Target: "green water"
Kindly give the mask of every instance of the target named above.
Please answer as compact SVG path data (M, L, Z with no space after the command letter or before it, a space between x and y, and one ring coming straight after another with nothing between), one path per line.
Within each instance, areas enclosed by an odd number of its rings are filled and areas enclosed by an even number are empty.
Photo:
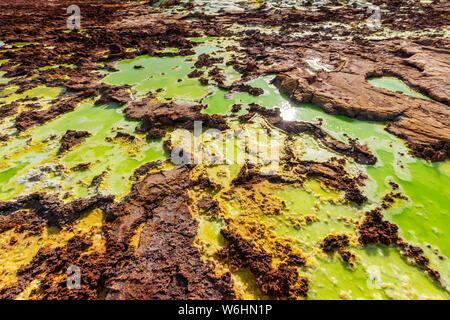
M114 85L132 85L133 89L137 91L137 97L146 95L153 92L158 100L166 102L170 101L174 99L181 103L197 104L207 95L217 91L216 87L211 85L205 86L200 84L197 78L190 79L186 76L194 70L205 71L205 75L210 68L194 68L193 56L185 57L165 57L161 58L146 56L142 56L134 59L118 62L115 66L119 71L107 75L103 80L106 83ZM226 62L230 60L230 53L223 50L226 46L236 44L232 41L225 41L219 44L215 43L201 46L195 49L196 55L204 53L211 54L215 57L225 58L223 64L217 64L217 66L223 68L226 72L226 84L230 84L234 81L239 79L240 75L229 66L226 66ZM201 38L196 41L211 42L206 39ZM156 92L161 88L162 92Z
M368 79L368 82L375 86L395 92L400 92L404 94L419 98L430 100L432 100L431 99L420 93L413 90L407 86L404 82L399 79L392 77L379 77L381 78L376 78Z
M144 137L138 138L132 145L118 141L107 141L106 137L114 137L117 131L134 133L134 129L138 123L125 120L118 105L109 105L95 106L90 103L83 103L76 110L44 125L30 130L26 135L32 137L32 144L23 144L29 138L17 138L13 143L1 149L0 156L7 161L10 167L6 170L0 172L0 199L5 200L17 195L26 185L29 192L40 190L48 184L49 177L54 185L61 185L64 191L70 191L75 198L86 196L96 191L90 187L92 179L107 169L108 173L103 184L102 192L119 196L127 193L131 185L129 178L137 167L148 162L165 158L165 154L160 141L146 143ZM62 155L58 155L59 139L68 130L86 130L93 134L84 143ZM64 165L65 169L61 175L55 176L49 175L39 181L27 181L19 183L13 179L38 166L59 165ZM89 170L70 172L70 168L81 163L91 163ZM44 142L50 135L57 135L55 139Z
M40 86L30 89L19 94L15 92L18 87L8 87L4 90L0 91L0 94L11 94L0 101L2 104L6 103L10 103L14 101L25 97L34 98L39 98L41 102L47 102L51 99L53 99L60 95L63 89L58 87L53 87Z
M227 99L224 91L212 85L203 86L195 79L189 79L186 75L194 70L195 57L205 52L224 57L224 69L228 82L239 79L239 75L225 64L230 57L224 49L231 41L218 42L209 38L200 38L195 56L160 58L145 56L116 63L117 72L105 72L104 83L116 85L131 85L134 93L133 98L137 100L152 92L157 100L184 103L202 103L207 107L202 111L209 114L230 114L231 106L236 103L243 104L242 114L249 103L257 103L268 108L280 107L284 119L317 122L321 117L323 128L339 140L346 141L346 134L367 144L379 160L375 166L362 166L352 162L347 164L347 169L365 171L370 178L364 189L370 201L362 208L346 204L337 204L329 199L341 198L341 194L331 194L316 185L278 188L272 194L288 204L282 215L256 217L278 237L288 238L296 246L311 256L314 265L299 271L311 278L311 299L361 298L365 299L414 298L449 298L448 292L437 285L418 268L410 264L393 248L378 246L363 249L353 244L350 249L357 257L355 267L350 268L337 257L316 254L318 241L332 232L346 233L356 237L355 228L344 219L359 220L365 211L377 206L385 194L391 190L389 180L397 183L410 200L397 203L394 207L384 212L385 218L399 225L401 236L407 241L424 249L432 267L439 271L447 288L450 283L450 257L449 192L450 162L432 164L408 155L407 149L402 141L383 130L384 123L362 122L343 117L329 115L311 104L294 104L271 84L272 76L261 77L249 83L264 90L264 94L258 97L243 93L237 93ZM108 171L99 191L120 197L127 193L131 185L130 177L135 169L146 162L166 158L161 140L147 142L140 134L134 143L128 143L107 139L119 131L133 134L138 122L126 120L119 105L107 105L95 106L87 100L75 110L48 123L15 136L0 148L0 201L36 191L69 192L68 200L93 194L98 190L89 185L95 176ZM219 234L224 222L205 219L200 220L199 240L211 243L204 253L208 256L225 244ZM68 129L87 130L93 134L85 142L62 155L58 155L59 139ZM307 149L304 156L323 158L333 155L311 136L304 135L294 138ZM64 165L62 172L52 171L39 180L24 180L24 177L44 166ZM226 186L237 173L239 168L235 163L221 166L212 166L208 169L211 174L219 169L225 170L228 176L222 181ZM39 88L26 94L34 94L45 103L60 93L62 89ZM291 220L313 212L320 220L300 229L293 227ZM396 81L371 80L372 84L394 91L403 90L414 95ZM235 218L245 213L243 209L231 206L227 214ZM85 171L71 171L76 164L91 162L90 168ZM12 87L8 89L12 93L2 104L17 98ZM237 152L245 152L243 147L235 146ZM241 273L235 277L246 278Z

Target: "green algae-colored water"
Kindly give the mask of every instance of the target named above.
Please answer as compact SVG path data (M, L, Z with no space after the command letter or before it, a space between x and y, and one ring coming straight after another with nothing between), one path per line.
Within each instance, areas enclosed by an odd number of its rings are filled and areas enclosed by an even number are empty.
M200 85L197 78L191 79L186 76L194 70L207 71L206 68L195 68L194 65L193 57L165 57L161 58L146 56L142 56L134 59L118 62L115 67L120 71L108 74L103 80L106 83L114 85L132 85L138 97L153 92L160 101L170 101L174 99L181 103L187 103L194 104L198 103L207 95L217 90L215 86L208 86ZM219 44L213 43L201 46L195 49L197 55L205 53L212 54L216 57L224 59L223 63L215 65L226 70L226 84L230 84L241 77L235 70L225 64L230 58L231 53L224 51L226 46L235 45L234 41L227 40ZM206 41L201 39L195 39L198 41ZM156 92L162 88L162 92Z
M264 94L258 97L243 93L237 93L227 99L225 91L212 85L205 86L186 76L193 70L196 56L206 52L225 58L221 67L225 69L228 82L239 79L239 75L225 64L230 55L224 49L230 42L220 43L213 39L200 39L195 56L158 58L145 56L116 63L117 72L105 72L104 83L116 85L131 84L136 101L151 92L161 101L173 101L181 103L202 103L207 107L202 111L209 114L230 114L231 106L236 103L243 104L243 113L247 104L256 103L268 108L280 107L284 119L316 122L321 118L323 128L336 138L346 142L346 135L366 143L379 160L375 166L363 166L349 161L346 169L365 172L369 177L364 190L370 201L361 208L338 201L343 195L323 188L314 181L302 186L278 186L273 188L272 195L286 202L286 207L280 215L247 215L246 209L230 201L223 214L232 219L254 219L266 226L274 236L289 240L309 257L309 265L298 272L311 278L310 299L423 299L427 298L448 299L450 290L450 246L448 236L450 232L449 188L450 162L432 164L408 155L407 149L401 140L383 130L384 123L363 122L339 116L328 115L314 105L293 103L270 84L272 76L261 77L250 82L252 86L264 89ZM137 122L125 119L119 105L95 105L90 101L85 101L76 110L50 122L15 136L0 148L0 201L37 191L68 193L65 201L100 192L121 197L129 191L132 183L130 177L135 169L146 162L167 158L160 140L149 141L134 132ZM392 208L384 212L384 218L399 225L399 234L409 243L420 246L431 261L430 266L440 272L445 288L440 287L417 267L409 263L395 248L382 246L362 248L354 243L349 249L357 256L354 268L344 264L340 258L319 253L318 244L322 238L334 232L356 236L356 230L348 220L359 221L364 212L378 206L383 196L391 190L390 181L395 181L410 200L396 202ZM197 242L209 244L203 253L205 259L214 259L213 253L225 244L219 230L225 226L224 220L199 217L200 222ZM294 137L303 148L303 157L323 161L336 155L325 149L310 135ZM60 137L69 129L90 131L92 135L83 143L62 155L58 153ZM373 85L423 98L396 79L370 79ZM233 272L233 279L244 284L243 297L255 297L252 276L243 270ZM220 166L209 166L210 174L220 169L226 170L228 183L240 169L234 162ZM63 89L38 88L36 95L45 102L61 93ZM317 221L299 228L292 224L292 220L311 213L318 217ZM134 134L138 138L132 143L112 139L118 131ZM91 186L93 178L107 172L100 186ZM79 163L90 163L89 169L82 171L71 170ZM6 101L21 98L10 87L12 94ZM279 131L276 139L284 139L286 135ZM246 148L236 147L236 152L243 153Z
M382 77L378 78L374 78L368 79L368 82L375 86L389 90L395 92L400 92L404 94L419 98L430 100L430 98L420 93L413 90L407 86L404 82L399 79L392 77Z
M148 162L161 159L165 156L161 141L146 143L143 136L132 144L127 144L118 140L107 141L106 137L114 137L117 131L132 133L137 123L125 119L120 110L120 106L114 105L95 106L91 103L83 103L76 110L44 125L30 130L23 136L19 135L13 142L2 149L1 154L6 161L1 164L9 168L0 172L0 199L6 200L24 191L28 193L41 190L52 191L69 191L73 194L66 199L84 197L96 191L90 187L92 179L106 170L108 173L100 191L110 194L123 195L127 193L131 185L129 178L137 167ZM82 145L62 155L58 153L59 145L59 138L68 130L86 130L93 134ZM37 178L19 179L22 175L50 165L63 165L64 169L60 172L49 173L41 176L37 170ZM71 171L73 167L81 163L91 163L90 168L84 171ZM32 137L31 142L27 142Z

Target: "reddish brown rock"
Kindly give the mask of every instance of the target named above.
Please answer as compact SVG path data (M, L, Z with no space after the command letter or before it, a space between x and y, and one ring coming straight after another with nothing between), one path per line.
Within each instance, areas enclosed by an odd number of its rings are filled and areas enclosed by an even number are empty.
M308 295L309 283L308 279L299 275L296 267L290 266L284 263L280 264L276 269L272 268L272 257L268 252L261 248L257 248L249 241L244 239L236 233L231 230L223 229L221 233L228 243L227 247L217 252L218 257L227 262L232 270L244 269L248 268L254 275L258 286L263 294L273 299L295 299L299 296L305 297Z
M224 130L229 129L225 119L219 115L209 115L201 113L202 107L201 105L194 106L180 105L173 103L157 103L150 101L153 99L149 98L138 102L133 103L124 109L124 113L128 118L143 121L141 126L137 128L137 131L142 132L148 132L152 133L156 129L163 129L163 128L175 126L187 129L194 129L194 122L199 120L204 128L215 128L219 130ZM157 136L162 137L159 133Z
M268 121L270 123L276 127L286 132L295 134L310 133L319 139L323 145L338 153L351 157L358 163L363 164L369 164L373 165L377 162L376 158L365 145L360 145L357 141L349 140L349 144L346 144L334 138L319 126L310 122L294 121L287 121L282 119L280 109L278 108L270 110L255 104L251 104L248 114L240 117L241 120L246 120L251 118L256 113L263 115Z
M108 272L108 277L106 284L108 292L106 299L230 299L234 297L230 274L225 274L221 277L215 276L210 266L201 262L199 250L190 245L197 233L197 222L192 219L188 206L189 198L185 192L191 183L189 176L189 170L185 167L179 167L169 171L151 173L143 180L133 186L132 192L110 210L110 216L113 220L108 227L108 245L112 247L125 244L140 223L145 223L138 246L131 259L123 269L119 264Z
M69 150L75 146L84 142L87 137L91 136L91 133L87 131L82 131L68 130L63 136L61 139L61 144L59 150L60 153L63 153Z
M301 102L311 102L320 107L329 113L343 115L361 120L388 121L387 130L392 133L406 140L415 155L433 161L442 161L450 156L450 142L449 101L450 83L444 73L450 72L450 65L445 61L450 51L418 46L413 46L409 43L402 43L393 49L388 46L373 49L389 57L384 59L374 56L374 60L359 56L354 51L340 57L341 63L335 62L334 70L330 72L318 71L314 77L303 68L298 69L278 75L274 82L281 90L295 100ZM438 101L427 100L393 92L373 86L366 80L371 77L384 75L397 77ZM406 58L396 56L390 50L406 54ZM345 51L346 45L339 44ZM321 45L321 50L328 50Z
M78 219L82 214L97 208L104 208L115 199L111 196L104 196L98 195L90 198L80 199L67 203L60 201L56 195L50 195L43 193L35 193L21 198L14 201L0 202L0 232L15 228L22 230L39 231L46 226L55 226L60 228L72 223ZM27 214L24 210L30 210Z

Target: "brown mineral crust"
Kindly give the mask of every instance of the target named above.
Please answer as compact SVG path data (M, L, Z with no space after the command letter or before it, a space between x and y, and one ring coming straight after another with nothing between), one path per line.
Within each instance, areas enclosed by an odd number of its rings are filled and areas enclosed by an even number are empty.
M220 88L227 89L228 89L228 85L227 87L224 83L226 80L226 78L224 74L223 75L224 70L217 67L214 68L208 72L208 76L210 80L214 80Z
M95 252L81 255L76 259L72 258L71 260L67 259L59 254L57 259L58 263L53 267L45 272L51 272L51 274L46 276L41 282L40 288L36 291L44 293L39 297L45 300L97 300L102 298L103 279L104 261L104 255L100 252ZM73 265L78 266L81 272L81 289L72 290L68 289L66 278L58 279L54 274L60 272L65 273L68 267Z
M99 90L99 94L102 96L94 103L97 105L104 104L110 102L115 102L123 105L127 103L130 99L130 95L128 91L130 88L130 86L114 87L116 86L103 85Z
M450 66L446 61L450 51L415 45L405 42L389 45L369 46L376 52L384 52L378 56L368 57L369 53L359 54L345 45L337 42L333 46L341 47L345 54L336 61L341 61L340 65L330 72L319 71L313 76L304 69L300 67L288 72L280 74L275 78L274 83L283 92L296 101L314 103L329 113L343 115L361 120L382 121L389 121L386 130L406 140L415 155L434 161L443 161L450 155L450 142L449 101L450 83L445 75L450 71ZM436 100L426 100L372 86L366 79L378 76L396 76L412 86L429 95ZM304 55L313 54L306 49ZM321 50L328 50L321 46Z
M346 200L351 201L359 205L361 205L367 201L369 199L364 195L363 195L361 191L359 189L355 188L351 189L346 190L345 197Z
M163 163L162 161L153 161L144 164L138 168L134 171L132 179L134 180L138 180L141 177L147 174L152 170L156 168L161 167Z
M298 254L292 253L290 253L286 262L289 265L298 266L300 267L305 265L306 263L306 259L302 256Z
M288 31L291 29L298 30L298 23L304 23L308 26L313 26L315 33L297 36L301 39L308 40L322 40L326 38L330 39L330 32L334 26L328 28L319 24L324 21L337 22L344 24L355 23L364 23L368 16L366 7L356 6L355 3L347 5L334 1L330 1L329 3L320 7L318 11L314 10L293 10L290 8L278 8L275 10L268 10L268 6L262 5L258 10L246 10L241 13L220 12L216 15L210 15L198 13L190 13L188 17L193 17L200 18L203 23L207 23L210 28L206 30L209 35L222 34L224 31L220 29L221 24L235 22L244 23L250 25L257 25L269 27L275 27L282 26L282 31ZM423 27L428 26L438 27L448 25L448 18L444 18L442 13L448 10L448 6L444 3L432 5L413 3L422 9L409 19L402 19L400 24L399 19L410 14L411 7L402 2L402 7L397 2L383 1L376 1L384 6L388 6L389 10L383 10L382 16L383 20L383 25L387 25L397 30L410 30L417 26ZM262 33L257 30L248 30L239 34L244 33L250 37L245 40L252 40L264 47L265 42L256 36ZM282 32L278 34L264 34L265 36L270 37L276 42L284 41ZM361 32L362 34L367 33L367 29L357 30L352 33L356 37ZM313 0L302 4L306 6L312 6Z
M352 260L355 260L355 255L346 249L349 245L349 239L347 235L343 234L331 234L323 239L320 245L323 251L327 253L332 253L337 251L344 261L349 264L353 266Z
M402 242L401 241L398 245L402 247L404 256L410 257L414 258L417 264L423 267L428 265L429 263L429 259L423 256L424 251L419 247L410 245Z
M157 128L151 128L147 135L147 139L160 139L165 137L167 133L165 130Z
M392 1L386 0L375 0L371 2L375 5L380 5L387 9L388 16L383 18L383 24L386 23L394 25L400 30L409 30L413 26L421 27L428 25L438 26L442 23L447 23L448 26L449 19L448 15L450 8L448 2L432 1L432 3L424 3L418 16L413 19L413 21L403 21L395 18L396 15L402 15L409 14L411 9L407 7L403 1L399 0Z
M395 199L403 200L408 201L409 199L409 198L399 192L395 193L393 192L391 192L382 197L382 203L381 207L384 209L385 209L390 207L393 202L394 204Z
M336 152L353 158L357 163L364 164L374 165L377 161L376 157L371 153L365 145L361 146L356 142L352 140L347 144L335 139L319 126L310 122L294 121L287 121L282 119L280 109L276 108L271 110L255 104L250 104L249 114L240 119L244 120L251 118L253 114L257 113L263 115L270 124L286 132L294 134L309 133L316 137L327 147Z
M99 288L101 288L101 270L104 270L102 253L95 252L90 254L83 254L92 244L92 240L79 236L73 236L63 248L53 248L50 246L45 246L40 249L29 264L21 267L17 272L18 282L14 285L0 289L0 298L9 300L14 299L30 284L32 280L42 275L39 288L32 291L31 296L35 295L41 299L51 300L55 299L60 300L95 300L99 298ZM67 287L67 276L60 277L59 275L65 275L70 266L76 266L80 268L81 274L80 283L81 289L71 290Z
M290 244L286 244L284 245L282 244L277 241L275 244L276 252L280 259L284 261L289 265L301 267L305 266L305 265L307 261L305 257L300 253L295 251Z
M32 111L25 111L19 114L16 119L15 127L20 131L24 131L32 127L37 125L42 124L59 116L65 113L72 111L77 107L78 103L78 98L72 98L68 100L60 102L51 106L48 110Z
M197 206L200 210L206 213L208 213L212 215L217 215L220 211L220 206L218 201L214 199L211 195L207 195L202 198L198 201Z
M172 170L150 173L140 182L134 184L131 192L120 202L111 205L111 198L103 205L96 205L105 211L107 220L103 230L106 241L106 251L83 254L91 245L91 241L77 236L71 239L65 247L61 248L42 247L31 263L18 270L18 283L0 290L1 298L12 299L25 289L32 280L42 274L44 277L39 288L32 293L45 299L94 299L101 298L100 293L106 289L106 299L234 299L235 295L230 274L226 273L220 276L214 275L213 264L201 262L199 250L191 245L197 233L198 223L192 219L188 206L191 202L186 192L193 182L189 178L189 169L185 167L178 167ZM45 219L52 221L45 215L58 217L61 221L58 226L74 223L69 211L83 212L96 206L94 199L81 199L68 204L59 203L56 196L37 194L14 202L0 203L1 217L3 226L9 223L31 228L23 222L24 212L20 212L22 216L16 215L18 209L32 208L35 225L41 226L45 224ZM80 267L82 274L82 290L67 290L66 277L60 277L72 264ZM138 246L134 248L130 243L138 228L144 223Z
M222 63L223 62L223 58L214 58L207 54L201 54L198 58L198 59L194 65L197 68L207 67L211 67L216 64L218 63Z
M124 132L118 131L120 132L117 132L115 137L113 138L116 139L121 139L125 140L129 142L132 142L136 140L136 137L134 135Z
M240 104L234 104L231 109L231 112L235 113L239 112L242 108L242 105Z
M84 171L89 169L91 165L91 163L89 162L87 163L80 163L71 168L72 171Z
M339 253L344 262L348 263L351 266L353 266L353 262L352 261L357 257L354 254L347 250L339 250Z
M255 277L257 285L263 295L268 296L273 299L281 299L286 298L291 299L295 299L300 296L307 297L309 286L309 279L299 276L297 268L282 262L275 270L272 266L272 258L271 254L261 248L257 248L250 242L244 239L235 232L227 229L222 229L221 234L227 241L227 246L216 253L219 258L228 263L232 270L246 269L247 268L252 272Z
M329 235L323 239L321 243L321 247L323 251L328 253L331 252L341 249L345 249L349 244L349 240L348 236L344 234L340 234L336 235L332 234L333 235Z
M99 68L98 62L106 62L105 68L110 69L112 60L130 58L145 54L157 56L193 55L192 49L195 44L189 38L199 36L203 33L208 36L241 36L239 52L243 55L233 61L234 67L246 76L267 73L277 73L295 69L297 65L291 62L301 56L304 48L312 48L316 42L321 51L348 54L336 46L337 40L330 41L331 27L322 26L320 22L363 23L367 18L366 8L353 5L338 4L337 8L320 7L319 11L292 10L292 8L281 8L274 11L264 6L257 10L246 10L241 13L231 13L220 12L215 15L186 11L181 14L173 14L162 12L144 3L123 3L119 0L102 0L95 3L79 3L83 15L82 24L86 32L61 33L61 28L67 21L66 9L71 3L65 0L50 4L42 1L26 3L18 2L1 5L0 15L4 23L0 27L3 39L7 43L25 41L31 43L18 50L6 50L0 54L2 59L10 59L0 66L6 77L18 77L9 83L20 83L20 93L44 83L49 86L62 86L64 76L72 77ZM383 25L398 30L412 30L433 27L439 28L448 25L448 3L414 4L417 9L414 15L408 15L408 20L403 17L412 8L408 3L399 8L387 1L383 1L385 8L383 12ZM371 34L366 28L355 28L351 31L338 30L338 35L355 40L346 46L362 45L361 58L374 60L365 52L370 52L373 56L380 55L380 50L375 50L366 43L391 43L397 41L362 41L360 37ZM255 30L233 32L227 27L236 23L272 27L283 25L282 32L275 34L265 34ZM438 53L445 57L445 39L424 38L415 43L434 49L433 56ZM449 96L438 86L429 85L429 95L436 100ZM197 61L198 65L209 65L220 62L208 55L204 55ZM303 23L306 30L322 32L307 32L303 35L291 36L290 32L298 31L298 23ZM420 69L423 57L417 56L406 62ZM48 66L50 61L60 67L36 72L39 68ZM96 92L84 87L79 93L86 97ZM166 47L177 47L179 52L160 52ZM76 68L63 67L62 64L74 64ZM188 11L194 4L183 4ZM445 70L436 64L435 70ZM34 17L33 22L28 18L32 13ZM135 49L132 53L127 48Z
M228 126L224 117L217 115L209 115L201 113L203 106L199 105L194 106L180 105L173 103L154 103L150 97L145 99L131 104L124 109L124 114L129 118L135 120L142 120L142 125L136 129L139 132L148 132L155 128L161 129L165 127L169 127L174 126L184 128L189 130L194 129L194 121L201 121L203 127L214 128L222 131L228 129Z
M200 77L199 80L200 83L205 86L209 84L209 80L208 79L204 77Z
M181 3L181 0L163 0L160 5L160 6L164 8L168 8L173 6L178 5ZM152 1L150 2L154 2L156 1Z
M299 181L294 181L286 179L279 175L266 175L262 174L255 165L249 163L245 163L241 168L239 172L236 177L232 181L232 185L236 187L242 187L247 189L251 189L253 185L261 182L266 180L272 183L293 183Z
M377 208L371 211L367 212L365 217L363 221L359 227L359 241L361 244L366 246L372 244L382 244L387 245L396 244L399 239L398 234L398 226L387 221L383 220L383 216L380 209Z
M391 186L393 190L397 190L399 189L399 185L393 181L389 181L389 183Z
M109 172L106 170L101 173L97 175L94 177L93 178L91 182L90 187L94 187L99 188L103 182L105 178L108 174Z
M387 49L397 41L358 41L360 31L356 30L355 41L340 47L337 41L328 41L321 22L332 21L347 23L364 22L366 8L355 8L344 6L335 11L324 7L321 11L285 10L270 11L258 10L232 14L221 13L217 16L193 14L171 16L151 9L147 3L124 3L118 0L102 0L95 3L81 3L82 25L88 32L60 32L67 19L66 9L71 1L62 0L57 3L37 2L6 2L0 5L2 40L8 43L26 41L35 42L16 51L10 50L0 53L1 60L11 59L0 66L0 70L7 72L5 76L38 76L34 79L18 78L9 82L20 86L19 93L39 85L60 86L64 84L62 76L74 76L85 71L99 69L94 63L134 57L144 54L159 56L168 55L192 55L193 43L186 38L197 36L203 31L210 36L231 35L225 27L236 22L255 25L278 26L283 22L283 32L288 32L290 28L298 30L297 22L312 22L323 31L297 38L281 35L265 35L259 32L238 34L242 36L240 52L248 57L236 59L232 64L245 76L294 71L299 65L291 62L308 56L305 48L317 47L312 53L328 52L336 57L332 64L338 72L342 71L351 76L353 71L345 69L353 64L343 60L353 60L365 63L378 61L377 69L368 75L396 75L415 88L441 103L439 107L408 105L399 113L385 108L358 112L358 116L377 117L379 113L391 122L388 130L408 141L414 154L434 161L443 160L448 157L448 139L441 127L449 127L447 122L448 88L441 84L447 78L448 52L445 40L426 38L414 42L425 47L426 56L407 50L413 43L408 43L401 48ZM138 226L151 216L156 217L154 226L146 226L144 241L138 257L130 261L133 265L142 266L144 257L157 265L159 252L153 252L144 244L153 243L167 235L160 234L160 224L172 231L166 237L185 236L184 231L191 228L189 215L182 209L183 226L163 223L164 210L147 213L141 207L151 205L141 198L142 205L126 204L127 212L113 211L105 228L106 236L113 240L108 245L108 263L103 278L120 273L118 261L125 262L133 256L127 242ZM383 24L395 30L409 30L448 25L449 3L418 4L414 15L409 15L410 5L399 6L399 2L375 0L377 4L383 3L389 10L383 13ZM17 119L17 128L22 131L50 120L74 108L60 112L52 108L44 112L32 111L20 114ZM186 292L178 288L187 287L186 281L174 271L172 279L166 275L164 270L158 270L157 284L162 286L161 296L168 295L165 290L177 287L176 292ZM94 81L82 81L79 86L66 87L78 91L79 97L89 97L99 93ZM198 263L198 255L189 256L181 254L175 258L168 257L169 264L178 259L183 270ZM231 295L229 274L218 281L216 277L208 283L220 282L219 288L212 296L220 296L224 291ZM316 90L320 83L330 79L322 73L315 77L305 76L306 82ZM74 64L76 68L59 68L36 73L36 69L47 66L51 60L53 64ZM163 206L167 207L178 202L178 196L163 195ZM330 112L349 112L328 103L321 107ZM104 284L86 275L92 286L102 289ZM88 270L102 270L101 262L86 265ZM156 52L167 47L178 47L179 53ZM25 285L20 288L10 286L13 298L24 289ZM396 96L402 101L406 97L378 89L386 96ZM121 284L130 291L131 283L122 280ZM146 263L143 268L134 271L133 277L139 277L138 273L146 268ZM268 61L273 61L272 67L263 66ZM83 296L93 298L93 290ZM360 102L356 100L351 102L352 108ZM386 69L382 68L391 61L395 61ZM127 52L126 48L135 48L135 52ZM408 13L408 19L397 19ZM338 84L333 83L332 96ZM428 269L427 273L436 275L435 271ZM167 250L163 242L159 248ZM149 280L142 275L142 283ZM336 93L345 98L347 93ZM120 295L113 289L111 295ZM41 264L43 271L49 267ZM172 1L167 1L165 5L172 5ZM140 297L143 290L137 290ZM343 85L347 81L343 75ZM189 17L199 18L190 21Z
M122 201L110 208L108 212L107 243L108 247L122 248L122 254L116 253L109 257L109 264L115 263L110 268L106 274L107 299L231 299L235 297L231 281L231 276L228 272L221 276L215 276L211 265L201 262L199 250L190 245L197 233L198 224L192 217L188 207L190 200L186 193L186 189L190 186L189 171L188 167L177 167L173 170L150 173L140 182L134 185L131 192ZM126 253L130 254L127 241L133 234L134 230L140 223L145 223L138 246L125 266L121 267L119 263Z
M201 77L204 73L203 71L199 70L196 70L192 71L192 72L188 74L188 78L197 78Z
M366 175L362 174L356 177L350 177L344 168L345 160L341 159L331 158L329 161L321 163L310 161L298 161L288 164L293 165L294 171L299 174L306 174L306 176L316 178L330 188L345 191L345 200L352 201L360 205L367 201L367 197L361 192L360 187L365 185L365 181L368 177Z
M450 157L450 142L445 141L438 141L440 142L423 145L409 144L410 148L412 148L412 155L421 158L434 162L440 162L444 161Z
M285 183L290 184L304 181L303 176L314 178L322 182L329 187L339 190L345 191L345 199L361 205L367 201L367 197L362 193L359 187L363 183L364 177L350 178L342 165L334 163L331 161L322 163L310 161L301 161L289 162L285 165L294 171L298 175L297 179L286 178L281 175L266 175L261 173L256 166L248 163L244 164L237 175L232 181L232 185L236 187L242 187L247 189L251 189L253 185L265 181L275 184Z
M97 208L104 208L114 200L114 196L107 196L97 195L90 198L78 199L68 203L64 203L58 199L58 195L51 195L43 193L34 193L18 199L14 201L0 202L0 233L9 229L28 230L35 232L41 231L44 226L53 226L61 228L74 222L84 213ZM26 213L22 210L29 210L29 213Z
M193 31L185 23L171 17L164 19L143 19L150 26L137 29L135 25L129 25L122 19L129 15L124 11L133 10L129 4L124 4L117 0L103 0L95 4L78 4L83 12L83 28L90 30L85 33L75 31L68 33L61 32L61 26L66 26L67 16L66 9L72 4L68 1L63 0L52 4L41 1L27 4L20 1L11 7L0 5L2 21L9 21L0 27L4 36L3 40L9 42L25 41L31 43L16 51L8 50L0 55L10 61L0 66L6 77L20 77L11 80L9 84L16 84L20 86L17 94L44 84L48 86L64 86L70 90L77 90L80 98L92 97L100 92L103 96L99 102L111 102L125 103L129 98L124 90L111 88L105 91L104 86L98 83L100 76L89 71L102 68L94 62L106 62L105 68L111 70L110 60L121 58L129 58L148 53L162 56L170 54L156 52L167 47L176 47L181 50L175 55L194 55L192 42L185 38L199 35L197 31ZM141 4L133 7L139 7L140 12L148 14L152 11L150 7ZM36 71L40 68L59 64L58 68ZM41 122L51 121L51 117L43 117L39 115ZM76 68L60 66L63 64L73 64ZM135 47L135 52L127 52L126 48ZM29 20L30 13L37 19ZM15 19L10 20L10 14L14 15ZM113 21L113 25L109 25L109 21ZM70 76L69 80L63 79Z
M411 68L405 68L401 65L391 65L384 69L374 71L375 75L382 74L396 76L404 81L412 88L426 95L432 99L450 106L450 81L447 76L450 71L450 65L448 62L448 56L450 53L449 47L443 48L437 48L433 46L427 45L425 39L424 43L412 43L408 41L402 41L394 46L395 54L402 56L402 63Z
M197 179L192 181L192 185L196 187L199 187L203 189L218 190L220 190L224 187L220 184L212 181L211 180L209 177L202 174Z
M75 75L73 75L70 79L64 80L63 84L65 88L72 91L81 92L83 97L87 97L96 94L101 86L99 82L100 78L96 73L86 71L84 72L81 71Z
M403 256L407 257L412 259L414 263L418 266L435 281L442 286L444 286L442 282L441 276L438 271L433 269L429 266L430 260L424 256L424 251L420 247L409 244L400 238L397 243L397 247L399 247Z
M332 161L322 163L318 163L309 161L302 161L293 168L299 174L306 174L306 176L315 178L322 182L329 187L345 191L345 199L354 202L359 205L360 205L367 201L367 197L363 195L359 187L364 179L360 177L352 178L350 177L341 164L337 164Z
M264 90L260 88L253 87L249 85L241 83L234 85L231 88L231 92L245 92L250 94L251 95L255 96L259 96L264 94Z
M361 245L366 246L374 244L394 245L400 250L403 256L411 258L413 263L419 267L439 284L442 285L440 273L429 266L430 260L423 255L424 251L419 247L410 245L401 238L398 234L399 226L384 220L381 212L382 208L386 208L388 206L383 206L365 213L365 217L358 227L359 237L358 241Z
M61 144L59 150L60 153L63 153L69 150L75 146L84 142L87 137L91 136L91 132L85 131L67 130L66 132L61 139Z
M19 105L17 102L11 102L13 103L6 104L0 107L0 119L2 119L16 114L17 113L17 109Z

